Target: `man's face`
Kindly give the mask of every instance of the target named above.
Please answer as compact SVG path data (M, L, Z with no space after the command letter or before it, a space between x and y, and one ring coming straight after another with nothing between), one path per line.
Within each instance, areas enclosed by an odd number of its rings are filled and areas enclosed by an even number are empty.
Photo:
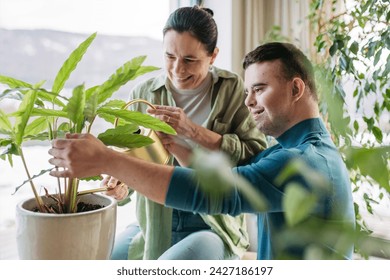
M288 81L284 78L280 61L277 60L271 61L253 64L248 67L245 71L245 87L246 95L245 103L250 111L258 129L268 136L278 137L289 128L294 112L291 95L292 87L292 81Z

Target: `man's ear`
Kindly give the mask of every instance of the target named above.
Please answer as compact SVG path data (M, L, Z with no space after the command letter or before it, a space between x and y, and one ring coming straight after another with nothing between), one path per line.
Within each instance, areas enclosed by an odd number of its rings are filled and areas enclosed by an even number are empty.
M295 102L299 100L302 96L305 90L305 84L301 78L300 78L297 77L292 80L292 98Z

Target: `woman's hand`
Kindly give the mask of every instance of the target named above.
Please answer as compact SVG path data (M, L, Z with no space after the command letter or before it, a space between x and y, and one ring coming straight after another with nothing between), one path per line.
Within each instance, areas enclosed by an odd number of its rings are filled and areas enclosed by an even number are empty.
M184 138L189 139L205 148L212 150L219 150L222 142L222 135L214 132L206 128L196 124L190 120L181 108L177 107L158 105L154 105L155 109L150 108L146 111L153 115L157 118L167 123L175 129L177 133L177 138L170 137L175 140L179 138L179 140ZM172 141L167 139L166 143L170 144L174 143ZM166 149L169 151L169 147ZM171 143L167 143L170 141ZM174 153L172 150L172 154Z
M112 197L119 201L124 199L128 196L129 192L129 189L127 185L121 182L115 178L111 176L107 176L103 179L101 183L101 187L107 187L107 192L106 190L105 194Z
M192 152L191 148L184 140L180 140L179 137L171 135L166 134L161 132L156 132L156 133L165 149L176 158L179 162L181 166L188 166L189 162L189 159Z
M182 109L178 107L158 105L155 105L155 109L151 108L147 109L148 113L153 115L157 118L165 122L174 128L178 135L186 138L193 139L196 137L197 131L198 126L189 119Z

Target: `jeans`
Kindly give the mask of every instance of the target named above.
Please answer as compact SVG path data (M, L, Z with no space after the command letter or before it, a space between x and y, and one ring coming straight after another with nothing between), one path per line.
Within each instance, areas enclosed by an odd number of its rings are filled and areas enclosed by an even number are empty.
M159 260L213 260L232 259L236 258L230 251L221 238L214 232L210 228L203 220L201 216L193 213L177 210L173 210L172 223L172 246L160 256ZM116 238L111 259L128 259L128 247L134 237L141 230L137 224L131 224Z

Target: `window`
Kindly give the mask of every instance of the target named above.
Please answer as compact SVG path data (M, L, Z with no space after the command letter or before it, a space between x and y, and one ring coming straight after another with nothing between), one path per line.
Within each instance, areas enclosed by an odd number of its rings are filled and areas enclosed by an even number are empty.
M11 76L34 84L46 78L45 88L50 88L56 74L71 51L91 34L97 32L97 36L77 68L72 74L65 87L72 88L85 82L89 87L103 83L112 73L124 63L136 56L147 55L147 59L144 64L161 67L163 62L162 39L162 30L170 11L170 0L164 0L54 0L0 0L0 75ZM28 185L24 185L16 194L12 195L16 187L22 183L26 178L20 158L14 156L14 169L0 159L0 236L14 229L14 208L16 203L27 197L31 197L32 193ZM41 143L24 148L25 156L31 167L30 174L36 174L48 166L48 146ZM127 209L136 203L132 203L118 209L118 232L135 218L135 211ZM40 194L44 192L43 187L48 187L54 182L51 176L44 175L35 180L36 185L40 187ZM18 103L13 100L4 99L0 98L0 109L6 112L14 110ZM127 100L129 89L138 81L136 80L120 89L115 96ZM0 259L9 257L7 248L13 248L11 244L0 243ZM95 187L100 182L91 182L91 186ZM0 93L5 89L0 87Z

